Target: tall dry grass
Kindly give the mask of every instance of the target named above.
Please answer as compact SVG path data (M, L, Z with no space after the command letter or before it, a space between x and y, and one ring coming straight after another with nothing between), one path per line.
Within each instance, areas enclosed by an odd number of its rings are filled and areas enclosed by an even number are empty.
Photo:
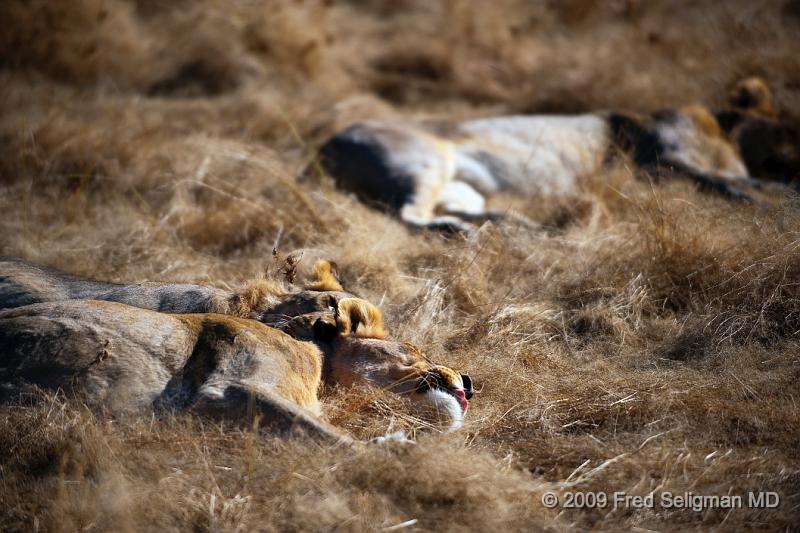
M791 2L466 2L290 1L184 2L78 0L70 3L9 0L0 5L0 103L0 251L80 274L114 280L162 280L234 285L268 268L274 247L337 260L347 287L382 306L393 334L421 345L434 359L471 373L478 389L465 429L445 436L428 429L373 391L325 391L327 418L364 440L400 428L418 437L418 445L331 449L226 430L194 419L109 419L55 395L41 395L2 409L0 525L4 530L265 530L486 529L790 529L796 525L798 502L799 368L798 212L795 198L769 208L736 204L695 191L688 183L639 180L623 167L591 180L577 199L497 198L495 208L516 207L543 225L540 231L488 224L469 239L418 233L322 183L296 181L319 140L350 121L366 117L434 117L607 108L647 111L699 101L722 106L729 86L744 74L767 77L786 118L799 116L798 12ZM776 490L782 497L780 508L723 510L544 509L538 498L546 490L743 494L751 490Z

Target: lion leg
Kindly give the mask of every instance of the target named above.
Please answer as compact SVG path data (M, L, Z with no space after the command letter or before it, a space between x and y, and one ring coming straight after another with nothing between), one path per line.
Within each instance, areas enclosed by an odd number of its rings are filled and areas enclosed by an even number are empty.
M486 216L486 201L484 197L468 183L458 180L454 180L449 182L444 186L435 209L439 212L450 214L457 213L469 216Z
M263 391L256 391L240 384L231 384L222 389L215 387L204 387L191 407L192 411L205 416L250 427L257 427L269 433L290 436L309 437L316 441L333 444L342 443L351 443L352 439L333 426L316 417L312 413L277 395Z
M403 222L415 228L441 231L453 233L461 233L468 234L474 231L475 227L459 217L451 215L434 215L433 210L416 203L408 203L400 211L400 217Z
M503 211L486 208L486 198L467 182L459 180L454 180L446 185L440 199L437 210L445 215L455 217L468 223L481 223L486 221L515 223L531 229L540 227L526 216L511 210Z
M407 224L416 229L422 229L440 231L447 233L457 233L470 234L476 230L475 226L456 216L448 215L443 215L428 217L417 217L401 215L401 219Z
M770 193L789 194L793 194L798 192L797 185L793 186L789 184L776 181L754 178L749 176L745 176L737 179L739 179L744 183L756 190Z
M415 228L469 234L476 230L474 226L457 216L436 213L442 203L452 202L460 206L467 205L473 210L480 208L482 197L470 186L463 182L454 183L455 167L452 146L448 143L440 143L432 146L413 157L409 157L398 168L398 173L411 176L414 184L414 192L399 209L399 214L402 221Z
M701 171L685 163L672 160L662 160L662 167L665 167L676 173L687 177L693 181L702 189L718 193L728 198L749 203L758 203L756 198L740 186L749 186L748 181L728 178L718 175ZM741 184L733 183L740 180Z

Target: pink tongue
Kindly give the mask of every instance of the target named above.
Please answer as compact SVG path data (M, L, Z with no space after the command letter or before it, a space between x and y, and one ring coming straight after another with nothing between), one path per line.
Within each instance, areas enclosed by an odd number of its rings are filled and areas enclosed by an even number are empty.
M465 391L462 389L454 389L452 392L457 398L464 413L468 410L469 406L469 402L466 398Z

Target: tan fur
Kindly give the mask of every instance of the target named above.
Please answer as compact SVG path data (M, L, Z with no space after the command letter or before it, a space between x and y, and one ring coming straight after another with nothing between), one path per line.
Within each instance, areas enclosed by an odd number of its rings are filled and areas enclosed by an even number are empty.
M284 398L316 414L320 414L317 396L318 389L321 384L320 379L322 355L317 347L307 342L297 342L288 335L254 321L218 314L195 314L191 315L172 315L191 330L210 335L212 343L223 343L230 342L235 346L250 349L251 344L258 346L271 346L279 356L274 359L290 370L279 374L278 378L275 382L275 390ZM257 388L263 380L257 371L250 368L240 378ZM269 375L274 374L270 368Z
M717 138L726 138L716 119L708 109L700 105L687 106L682 108L681 112L690 117L698 129L706 135Z
M717 173L723 176L733 178L746 175L746 169L743 164L736 147L722 130L718 122L708 109L702 106L695 105L682 108L681 113L690 119L700 133L689 136L685 140L683 153L693 161L695 167L709 173Z
M408 343L399 343L376 339L362 339L350 336L341 336L335 342L335 356L328 361L331 381L348 386L365 383L402 394L410 394L416 390L421 382L428 382L432 376L446 387L459 388L463 386L462 378L459 373L447 367L432 363L419 349Z
M265 307L278 302L280 298L287 294L280 286L273 282L262 277L251 280L245 284L245 286L220 303L219 309L213 311L234 316L246 318L251 316L258 311L263 311Z
M344 291L337 274L336 269L336 264L326 260L319 260L315 263L312 281L305 287L309 290L320 291Z
M0 313L0 380L19 386L29 383L80 395L87 403L117 411L136 411L152 407L194 409L232 421L243 418L247 411L240 402L249 398L258 405L263 424L285 432L295 427L318 436L340 438L339 433L314 417L319 411L317 392L321 382L322 354L312 343L299 342L279 331L254 321L218 314L170 315L110 302L72 300L31 305Z
M346 298L338 302L336 317L336 324L340 333L344 335L351 335L364 338L369 338L384 339L387 335L383 322L382 313L376 306L365 300L357 298Z
M738 82L729 95L729 101L734 108L744 111L751 112L766 117L773 118L777 116L777 112L772 101L772 95L768 85L764 80L758 77L749 77Z
M219 308L210 311L246 318L267 308L277 303L288 294L280 285L263 277L259 277L249 281L241 289L234 292L230 297L219 302ZM315 263L311 281L304 286L308 290L323 292L345 291L339 280L335 262L321 259Z
M453 370L447 367L437 365L435 368L436 372L440 374L444 379L446 383L451 384L456 384L461 382L461 378L459 374Z

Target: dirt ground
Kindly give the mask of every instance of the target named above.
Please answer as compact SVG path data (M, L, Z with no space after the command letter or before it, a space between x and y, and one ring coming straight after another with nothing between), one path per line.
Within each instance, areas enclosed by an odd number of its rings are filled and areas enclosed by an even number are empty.
M438 118L609 109L643 112L695 103L721 109L734 82L754 74L768 80L784 119L800 119L800 2L636 1L214 0L4 0L0 10L0 255L18 256L81 275L114 281L176 281L235 287L270 267L273 247L336 260L347 288L381 306L393 336L416 343L438 362L470 373L477 389L464 429L444 435L415 421L391 398L375 398L371 391L325 391L328 420L362 440L403 428L418 444L331 448L228 430L190 417L116 419L92 413L59 395L44 395L0 411L0 530L412 531L417 530L792 530L800 517L800 214L796 197L767 206L741 204L698 191L686 180L653 182L623 166L588 180L577 199L495 198L494 208L513 207L543 225L541 231L489 223L469 238L416 231L334 189L328 181L297 181L320 141L354 120L370 117ZM564 508L568 492L642 494L744 495L744 508ZM747 508L747 493L777 491L781 504L775 508ZM540 502L547 490L562 498L553 510Z

